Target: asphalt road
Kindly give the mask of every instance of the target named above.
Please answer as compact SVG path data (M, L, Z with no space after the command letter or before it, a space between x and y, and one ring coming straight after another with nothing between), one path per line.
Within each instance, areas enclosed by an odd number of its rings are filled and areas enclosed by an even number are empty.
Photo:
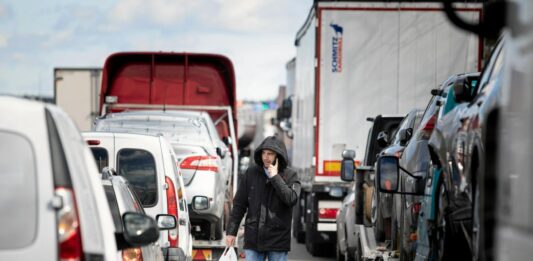
M335 260L335 256L325 257L314 257L308 253L305 247L305 244L301 244L297 243L295 239L291 236L291 250L289 253L288 260L293 261L331 261ZM329 253L332 254L334 253Z

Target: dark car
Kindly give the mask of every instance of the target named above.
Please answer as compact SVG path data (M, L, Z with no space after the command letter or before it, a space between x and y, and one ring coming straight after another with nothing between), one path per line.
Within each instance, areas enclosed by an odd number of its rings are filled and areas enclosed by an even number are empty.
M395 213L393 207L393 195L386 193L380 194L378 190L373 195L372 201L373 200L372 219L379 226L376 226L376 236L378 241L382 241L390 238L395 249L397 227L397 223L391 221L394 219ZM421 109L412 109L405 117L394 132L388 146L383 149L379 154L380 156L387 155L391 155L400 158L404 150L411 138L413 133L413 129L419 125L424 111Z
M487 155L487 140L494 139L498 118L498 110L501 102L502 68L504 54L501 41L496 48L471 96L466 98L470 100L468 104L457 109L456 115L431 138L429 145L432 161L438 175L431 180L436 183L432 192L434 209L434 225L435 235L430 243L435 256L446 258L455 258L452 254L460 248L472 253L476 260L481 255L487 254L492 248L492 230L494 225L495 185L496 173L490 168L485 168L487 161L493 162L494 158Z
M421 209L426 181L430 167L431 158L428 148L428 142L443 111L449 111L465 101L461 99L455 99L454 90L460 91L468 88L472 82L477 82L479 74L461 74L452 76L445 81L439 88L431 91L433 95L424 112L421 122L409 143L404 150L399 162L399 166L401 166L400 174L398 178L398 193L394 196L393 223L393 246L397 246L400 251L400 256L401 260L412 260L414 257L417 237L418 220Z

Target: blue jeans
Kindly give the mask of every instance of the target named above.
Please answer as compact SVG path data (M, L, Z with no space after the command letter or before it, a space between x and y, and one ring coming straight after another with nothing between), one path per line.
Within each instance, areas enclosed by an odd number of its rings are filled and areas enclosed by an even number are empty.
M265 261L268 256L268 261L287 261L288 257L288 253L286 252L268 251L264 252L254 251L256 250L245 249L246 261Z

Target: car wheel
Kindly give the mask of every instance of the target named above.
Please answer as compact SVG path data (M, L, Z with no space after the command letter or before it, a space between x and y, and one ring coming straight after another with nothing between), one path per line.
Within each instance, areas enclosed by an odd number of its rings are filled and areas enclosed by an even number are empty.
M383 228L384 224L380 206L378 203L378 192L375 188L372 199L372 220L374 232L376 240L376 241L380 242L384 241L385 237L385 233Z
M433 260L441 261L442 260L451 260L451 256L452 252L456 252L452 247L451 225L447 218L446 213L447 208L449 203L446 188L440 179L437 192L436 205L435 226L434 228L433 243L431 247L431 256L433 256Z
M488 261L492 260L492 247L493 243L492 239L494 223L494 211L493 202L495 202L494 195L486 195L489 193L483 193L489 189L494 192L494 190L490 183L485 181L477 169L477 180L474 192L474 203L472 217L473 217L472 230L472 260L477 261L479 260ZM485 187L480 187L480 183L484 184Z

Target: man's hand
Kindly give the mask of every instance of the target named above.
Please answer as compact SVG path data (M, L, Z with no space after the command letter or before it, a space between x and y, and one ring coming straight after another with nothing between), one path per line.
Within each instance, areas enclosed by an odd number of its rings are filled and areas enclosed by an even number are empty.
M227 235L226 238L226 246L230 247L234 246L235 240L236 237L231 235Z
M276 159L274 160L275 164L270 164L268 168L269 176L271 178L272 178L279 173L278 172L279 159Z

